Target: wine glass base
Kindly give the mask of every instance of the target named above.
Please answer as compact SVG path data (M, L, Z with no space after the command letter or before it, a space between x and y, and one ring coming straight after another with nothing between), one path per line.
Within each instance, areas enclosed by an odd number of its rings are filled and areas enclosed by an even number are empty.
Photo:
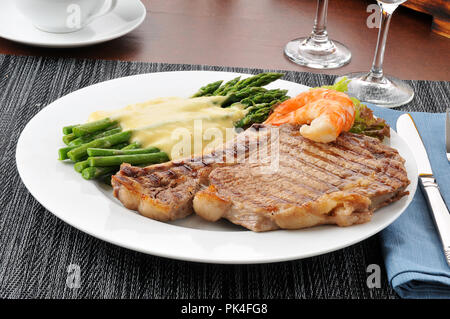
M390 108L398 107L408 103L414 98L414 92L411 86L405 82L396 78L389 76L384 76L380 79L371 77L369 73L359 72L357 73L351 73L338 78L335 82L340 81L343 77L347 77L350 80L347 93L363 102L371 103L381 107Z
M333 69L341 67L349 63L351 59L351 52L342 43L335 41L327 41L322 43L313 41L310 37L303 37L290 41L286 46L284 52L287 57L293 62L300 65L316 69Z

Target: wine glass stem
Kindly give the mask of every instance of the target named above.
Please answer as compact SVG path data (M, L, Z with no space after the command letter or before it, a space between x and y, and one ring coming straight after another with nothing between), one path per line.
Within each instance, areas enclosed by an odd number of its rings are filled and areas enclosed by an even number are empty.
M373 62L370 73L370 76L380 79L383 77L383 64L385 49L389 28L390 23L393 11L388 12L384 9L382 5L380 5L381 9L381 19L380 26L375 54Z
M314 22L313 30L311 36L312 39L319 42L324 42L328 41L328 35L326 29L327 20L327 16L328 0L318 0L316 15Z

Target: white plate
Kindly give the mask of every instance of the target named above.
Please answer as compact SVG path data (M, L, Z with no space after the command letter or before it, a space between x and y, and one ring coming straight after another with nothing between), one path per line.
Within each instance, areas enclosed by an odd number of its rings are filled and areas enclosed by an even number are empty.
M146 10L143 4L138 0L119 0L117 5L112 12L98 18L81 30L76 32L60 34L52 33L41 31L34 27L30 20L25 17L16 7L13 0L0 0L0 37L17 42L35 46L58 48L66 48L87 46L107 41L118 38L132 31L136 28L144 21L146 14Z
M345 228L334 226L324 226L294 231L280 230L262 233L254 233L225 221L210 223L202 220L195 215L172 223L165 223L151 220L125 208L112 195L111 189L95 182L83 180L70 163L62 163L57 160L57 149L63 146L61 139L63 126L85 121L90 113L96 110L121 108L125 105L163 96L176 96L187 97L205 84L222 79L227 80L233 78L238 74L223 72L190 71L157 73L131 76L101 83L76 91L52 103L36 115L27 125L19 139L16 156L18 170L25 185L35 198L52 213L69 224L89 234L117 245L145 253L172 258L192 261L218 263L262 263L298 259L330 252L356 243L380 231L398 218L411 201L417 185L417 170L413 155L401 138L392 130L391 146L397 148L406 161L406 167L411 183L409 187L410 195L376 212L371 222ZM288 89L291 96L306 90L306 86L286 81L278 80L269 87Z

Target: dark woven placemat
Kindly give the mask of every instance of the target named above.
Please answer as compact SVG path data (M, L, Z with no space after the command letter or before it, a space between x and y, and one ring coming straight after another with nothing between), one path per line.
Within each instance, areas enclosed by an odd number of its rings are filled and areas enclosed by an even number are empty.
M0 193L0 297L7 298L396 298L395 294L388 285L385 275L378 237L373 237L358 244L323 256L282 263L258 265L219 265L182 262L147 255L114 246L83 233L59 220L39 204L28 192L22 183L15 167L15 147L20 134L27 122L45 106L64 95L86 86L106 80L141 73L183 70L214 70L250 73L256 73L262 70L240 68L166 64L22 57L0 55L0 154L1 158ZM417 93L414 101L402 109L420 111L444 111L445 106L449 105L450 87L449 82L410 81ZM335 76L295 72L286 72L285 79L313 86L330 84ZM371 264L378 264L383 268L382 287L369 289L366 283L367 276L366 267ZM80 265L81 287L74 289L67 286L67 267L71 264Z

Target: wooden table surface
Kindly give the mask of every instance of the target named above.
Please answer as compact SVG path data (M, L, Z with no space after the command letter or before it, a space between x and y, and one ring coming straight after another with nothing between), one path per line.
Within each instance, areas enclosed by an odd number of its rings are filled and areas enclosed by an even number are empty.
M320 72L295 65L286 59L283 54L284 45L291 39L309 34L312 27L316 6L316 0L142 0L147 9L147 17L143 24L133 32L119 39L86 48L66 49L48 49L31 47L0 39L0 53L23 55L52 56L120 60L234 66ZM395 13L391 25L385 57L385 72L404 79L441 80L450 81L450 39L431 33L431 18L401 6ZM343 68L325 71L323 73L340 74L356 71L364 71L370 68L376 43L378 28L369 29L366 25L366 20L370 14L366 12L367 6L376 1L362 0L330 0L328 15L328 30L331 37L344 43L349 47L353 55L351 63Z

